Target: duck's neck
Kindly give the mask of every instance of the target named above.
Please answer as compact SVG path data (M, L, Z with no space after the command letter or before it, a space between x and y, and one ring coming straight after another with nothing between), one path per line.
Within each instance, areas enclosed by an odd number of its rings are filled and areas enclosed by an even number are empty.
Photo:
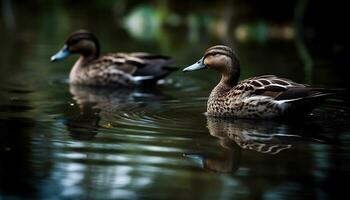
M227 65L225 65L230 67L223 67L218 69L222 76L220 82L220 83L229 87L233 87L236 85L237 85L240 75L240 65L237 59L231 59Z
M70 72L69 79L70 83L79 82L79 78L82 72L83 73L87 67L88 64L92 61L96 59L95 56L86 56L80 55L79 59L76 61Z
M236 68L225 68L225 71L222 71L221 74L221 79L217 87L224 91L230 90L232 88L237 85L239 78L240 74L240 70L239 66L234 67Z
M215 100L226 95L226 93L232 89L232 87L231 86L226 84L221 81L220 81L218 85L216 85L214 89L211 91L210 98L211 100Z
M236 85L237 85L239 78L239 73L238 75L236 74L231 74L227 75L223 74L219 83L220 84L224 85L231 88L235 86Z
M228 92L235 86L236 86L239 80L240 72L240 68L238 67L234 69L232 69L232 68L226 71L223 71L221 72L222 76L220 81L216 87L215 87L211 93L211 98L217 98L221 96L223 96Z

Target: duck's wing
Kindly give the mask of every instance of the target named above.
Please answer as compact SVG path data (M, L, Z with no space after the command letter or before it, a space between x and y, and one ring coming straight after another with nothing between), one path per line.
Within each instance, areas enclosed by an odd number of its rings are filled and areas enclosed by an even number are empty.
M171 66L176 62L170 57L162 55L151 54L140 52L136 53L129 54L129 55L135 58L142 60L145 65L143 66L145 67L140 67L135 71L134 76L145 77L151 77L151 79L145 80L144 83L151 83L163 78L169 74L177 70L177 68Z
M166 76L170 73L177 70L176 68L169 66L174 64L174 60L168 56L158 55L141 52L135 53L119 53L109 54L101 58L100 60L108 60L113 62L109 64L114 66L115 68L124 72L132 75L136 81L139 81L143 83L153 83L162 78Z
M108 54L98 59L97 61L110 68L113 68L124 72L128 74L132 75L138 70L136 69L142 68L146 66L146 64L143 60L136 57L130 56L128 54L124 53L114 53L112 54Z
M321 88L310 87L309 85L301 84L292 81L288 79L282 78L272 75L263 75L265 76L254 77L243 81L239 83L236 87L241 88L239 87L244 87L248 92L249 90L251 96L264 96L271 97L275 100L280 101L295 101L307 98L315 98L327 96L335 92L334 90Z
M300 84L287 79L281 78L271 75L264 76L256 77L242 81L236 86L232 89L234 95L239 95L246 98L250 99L265 101L269 102L279 107L283 111L285 115L292 116L297 116L309 113L329 96L339 91L340 90L334 89L328 89L312 87L308 85Z

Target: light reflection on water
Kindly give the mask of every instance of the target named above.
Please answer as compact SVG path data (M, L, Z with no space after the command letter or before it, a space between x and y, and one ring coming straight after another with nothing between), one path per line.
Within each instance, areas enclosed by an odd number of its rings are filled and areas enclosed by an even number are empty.
M50 198L57 194L61 197L74 198L112 198L169 197L169 191L178 190L204 193L210 191L209 195L216 198L218 194L228 197L237 196L242 197L251 196L255 190L263 190L265 198L273 198L281 196L288 196L297 191L306 192L306 196L313 195L312 190L306 189L304 184L288 178L300 173L321 180L328 180L328 170L332 169L329 151L340 144L330 130L338 130L340 134L349 129L348 122L350 114L348 107L333 106L333 101L329 101L304 120L296 121L270 121L234 120L207 118L203 113L206 101L204 97L190 97L178 98L148 91L128 91L114 92L81 87L77 91L71 85L66 92L70 91L72 100L52 105L64 107L54 115L48 114L53 118L49 119L38 118L34 129L22 130L21 125L16 128L29 134L31 158L29 158L31 175L24 178L28 181L41 180L32 195ZM266 186L251 185L250 181L264 181ZM270 178L283 181L282 185L269 182ZM200 189L192 184L205 184L209 186ZM165 191L156 194L148 192L160 189ZM296 172L291 172L289 165L295 165ZM17 138L18 141L28 142L27 138ZM301 164L297 164L294 155L300 160ZM16 146L12 146L10 152L16 151ZM27 109L18 112L30 113ZM11 145L12 141L4 144ZM137 99L133 96L137 92ZM59 87L65 86L63 82Z

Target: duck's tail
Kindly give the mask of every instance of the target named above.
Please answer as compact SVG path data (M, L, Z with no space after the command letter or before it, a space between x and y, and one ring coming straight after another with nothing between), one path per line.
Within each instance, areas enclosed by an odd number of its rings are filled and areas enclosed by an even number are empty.
M309 88L309 91L307 96L302 96L297 98L291 99L280 100L280 103L282 103L286 105L285 109L283 114L287 116L294 116L292 115L298 116L308 114L310 113L324 101L324 100L337 93L344 91L344 89L334 89L314 88Z

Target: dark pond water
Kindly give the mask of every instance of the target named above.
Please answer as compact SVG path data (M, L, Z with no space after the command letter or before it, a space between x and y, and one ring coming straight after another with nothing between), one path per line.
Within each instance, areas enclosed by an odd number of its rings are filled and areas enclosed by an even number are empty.
M69 70L77 57L72 57L62 62L51 64L49 59L63 44L69 34L77 28L89 29L97 35L101 44L103 53L117 51L144 51L172 55L177 61L177 66L182 68L196 61L207 47L216 44L226 44L235 48L242 62L242 78L265 74L276 74L301 82L333 88L347 88L345 77L349 74L349 67L331 56L324 56L317 51L318 46L311 43L307 46L298 38L293 23L294 18L287 11L282 21L274 21L249 15L249 4L225 2L215 3L208 1L206 5L190 4L179 5L173 2L147 3L124 2L85 4L80 1L76 3L25 4L2 1L0 28L0 199L154 199L165 198L188 199L338 199L349 190L345 183L350 176L350 109L347 91L330 98L307 118L294 121L234 120L223 120L208 118L204 115L208 95L218 80L218 75L209 71L187 74L177 71L153 88L132 90L107 90L70 86L67 82ZM229 9L242 11L238 15L230 14ZM335 52L341 52L341 47L335 46Z

